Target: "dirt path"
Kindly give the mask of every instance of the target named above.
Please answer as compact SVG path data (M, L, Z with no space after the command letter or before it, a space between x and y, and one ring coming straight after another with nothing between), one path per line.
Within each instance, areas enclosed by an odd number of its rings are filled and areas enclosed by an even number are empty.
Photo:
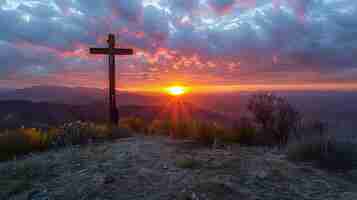
M277 199L313 199L320 200L331 199L357 200L357 187L356 182L350 181L339 176L322 171L309 166L299 165L286 161L283 155L259 148L234 146L228 149L213 150L188 141L174 141L161 137L144 137L140 136L119 140L112 143L100 144L69 148L35 155L27 159L15 162L0 163L0 199L26 199L30 197L34 199L106 199L137 200L142 199L149 200L160 199L164 200L173 199L260 199L264 200Z

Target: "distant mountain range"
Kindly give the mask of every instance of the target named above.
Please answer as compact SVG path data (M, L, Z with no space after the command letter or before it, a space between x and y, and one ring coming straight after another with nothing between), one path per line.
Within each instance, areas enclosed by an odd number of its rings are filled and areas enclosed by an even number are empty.
M59 104L76 105L80 105L103 104L107 103L107 99L108 93L106 89L89 88L81 87L71 87L49 86L34 86L29 88L10 90L0 90L0 101L9 100L23 101L23 100L35 102L46 102ZM238 118L242 108L241 104L244 102L241 94L236 93L234 94L186 94L183 98L186 103L190 103L202 109L219 112L224 115L229 116L234 118ZM165 106L173 98L165 94L141 93L137 93L121 91L117 91L117 104L120 106L132 105L141 106Z
M107 118L108 106L106 105L107 91L102 89L77 87L73 88L68 87L48 86L35 86L29 88L0 91L0 128L7 128L24 126L29 127L38 127L61 124L65 122L77 120L87 121L104 122ZM229 120L221 114L213 111L196 106L191 103L180 100L174 100L167 96L156 94L140 94L118 91L118 99L119 113L120 117L127 117L134 116L142 118L148 121L155 119L169 119L173 117L188 118L210 121L218 121L226 124Z
M104 103L107 97L107 90L94 88L74 87L44 86L35 86L27 88L12 90L0 90L0 100L26 100L34 102L46 102L66 104L73 105L86 105L99 102ZM117 92L118 104L121 105L150 105L159 104L165 100L164 96L162 96L147 94L144 95L133 93L119 91Z
M54 103L38 102L11 100L6 101L0 101L0 129L24 127L46 127L50 125L59 125L68 122L80 120L82 121L105 122L107 118L107 105L105 104L96 103L85 105L71 105ZM205 121L213 121L227 124L229 120L221 114L195 107L191 104L180 102L171 102L170 106L153 106L127 105L119 107L119 113L120 117L139 117L148 121L156 119L172 119L174 118L197 119Z
M12 124L9 122L24 123L57 123L79 119L101 121L105 120L107 116L107 108L106 104L107 94L107 90L101 89L77 87L72 88L68 87L48 86L37 86L28 88L12 90L8 89L0 89L0 123ZM208 94L188 94L182 97L181 105L172 103L173 98L163 94L137 93L118 91L118 103L120 107L119 111L121 116L139 116L147 119L151 119L159 117L166 118L178 110L182 113L188 113L192 117L196 119L221 121L225 121L229 122L247 113L246 108L247 101L252 93L248 92L240 92ZM357 108L357 92L303 92L305 91L293 92L286 91L282 92L274 92L280 96L284 96L303 113L306 118L319 119L327 121L356 124Z

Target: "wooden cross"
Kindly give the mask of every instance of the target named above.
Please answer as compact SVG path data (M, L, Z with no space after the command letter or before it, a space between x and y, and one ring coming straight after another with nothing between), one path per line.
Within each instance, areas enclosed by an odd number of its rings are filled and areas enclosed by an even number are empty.
M107 48L90 48L90 53L93 54L103 54L108 55L109 61L109 115L110 123L111 125L115 125L117 124L119 119L118 114L118 110L116 104L116 92L115 85L116 87L115 74L115 55L130 55L134 54L133 49L125 49L115 48L115 35L113 34L109 34L107 42L109 47Z

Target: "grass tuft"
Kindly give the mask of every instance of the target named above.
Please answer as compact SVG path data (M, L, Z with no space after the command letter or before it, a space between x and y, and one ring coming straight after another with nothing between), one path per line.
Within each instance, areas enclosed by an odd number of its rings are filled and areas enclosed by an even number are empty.
M176 160L176 163L175 163L178 168L187 169L191 169L198 168L199 166L199 162L196 160L189 158L184 158Z
M307 140L300 141L289 145L287 151L288 159L295 161L309 161L314 162L320 166L318 167L324 168L330 170L349 170L353 169L357 167L357 149L356 145L350 142L345 142L339 141L335 139L330 139L323 137L318 137L316 138L311 138Z
M56 147L61 147L71 145L86 144L97 141L110 140L129 136L130 132L126 128L111 127L106 125L90 123L76 122L66 124L58 128L51 128L45 131L33 128L23 128L5 131L0 134L0 161L12 159L29 153L43 151Z

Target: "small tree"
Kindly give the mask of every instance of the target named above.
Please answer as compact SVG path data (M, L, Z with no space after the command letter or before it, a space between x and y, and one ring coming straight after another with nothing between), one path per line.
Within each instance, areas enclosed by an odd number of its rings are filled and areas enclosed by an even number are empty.
M276 100L276 96L269 94L264 94L266 93L262 94L257 94L252 96L249 100L248 105L248 109L252 114L254 118L255 122L262 126L263 129L266 130L271 129L272 123L273 125L273 120L274 104Z
M233 138L232 139L242 144L248 145L252 145L256 143L256 130L254 124L252 120L246 117L241 117L239 120L234 122L233 127L233 131L235 134Z
M258 124L266 135L268 139L273 140L269 143L278 143L279 145L283 145L287 143L289 138L290 133L296 129L300 119L300 115L292 105L288 103L287 99L268 93L260 93L252 96L248 103L248 111L250 111L256 124Z

